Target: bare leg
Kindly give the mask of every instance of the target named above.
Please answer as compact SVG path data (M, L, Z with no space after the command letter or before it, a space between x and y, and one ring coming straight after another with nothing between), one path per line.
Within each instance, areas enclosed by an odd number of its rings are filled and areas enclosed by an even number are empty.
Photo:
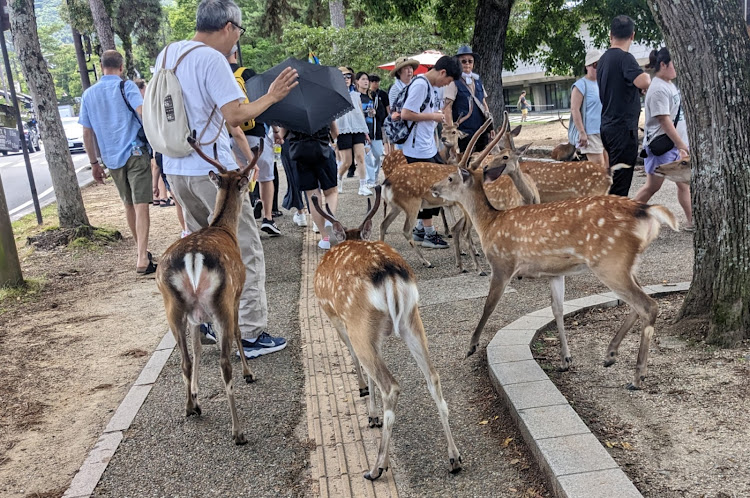
M563 308L565 288L565 276L557 276L550 279L552 303L551 307L556 321L560 343L561 364L558 371L567 371L572 363L572 358L570 354L564 328L564 317Z
M677 193L678 201L682 208L686 216L688 226L692 226L693 224L690 185L686 183L676 183L677 189Z
M366 179L365 149L363 144L354 144L353 149L355 160L357 175L361 181Z
M586 154L588 161L598 164L603 166L606 165L603 153L586 153Z
M342 178L348 169L351 164L352 158L352 149L347 149L345 150L341 150L340 153L341 160L342 162L338 169L337 174L338 178Z
M265 219L272 220L273 219L272 212L272 204L274 192L274 188L273 181L265 181L260 183L260 197L262 202L263 210L263 216Z
M173 199L173 200L175 204L178 220L179 223L182 231L187 231L187 227L185 222L183 210L182 206L179 204L176 198Z
M642 187L641 187L633 198L633 200L644 203L648 202L653 195L660 189L664 181L664 177L661 177L656 175L648 174L647 177L646 184Z

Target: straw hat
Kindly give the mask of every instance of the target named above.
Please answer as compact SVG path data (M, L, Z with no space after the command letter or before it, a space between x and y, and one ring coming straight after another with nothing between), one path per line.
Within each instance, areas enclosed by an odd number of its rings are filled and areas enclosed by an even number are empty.
M396 73L405 67L411 66L415 71L419 65L419 62L413 59L409 58L405 56L398 58L395 62L394 69L390 73L391 76L396 76Z
M588 66L598 62L598 61L602 55L600 51L596 49L591 49L593 50L588 51L585 58L585 66Z
M337 68L339 69L337 70L341 71L344 75L348 74L353 76L353 72L348 68L344 66L341 66Z

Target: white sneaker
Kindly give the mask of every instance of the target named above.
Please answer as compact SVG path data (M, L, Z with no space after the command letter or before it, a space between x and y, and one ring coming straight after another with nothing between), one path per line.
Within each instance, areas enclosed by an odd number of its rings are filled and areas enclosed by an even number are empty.
M365 196L369 196L373 194L373 193L367 186L363 185L361 185L358 192L358 195Z
M190 230L184 230L182 231L181 232L181 238L185 238L186 237L192 233Z
M319 248L323 250L329 250L331 246L330 247L330 242L328 237L324 237L326 238L320 240L318 244Z
M301 227L305 227L307 226L306 215L302 213L298 212L293 215L293 221L297 226Z
M315 222L313 221L312 227L312 231L315 233L319 233L320 231Z

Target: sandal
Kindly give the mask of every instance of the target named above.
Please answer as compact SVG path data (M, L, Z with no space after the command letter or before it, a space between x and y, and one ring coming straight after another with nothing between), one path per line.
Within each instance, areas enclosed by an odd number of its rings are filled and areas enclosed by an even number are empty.
M157 267L156 263L155 265L152 261L149 261L149 264L144 268L137 268L136 270L138 275L140 276L144 276L152 274L156 272Z
M161 199L159 202L160 207L168 207L175 206L175 203L169 198L165 199Z
M152 205L155 206L160 206L160 201L159 199L155 199L152 201Z

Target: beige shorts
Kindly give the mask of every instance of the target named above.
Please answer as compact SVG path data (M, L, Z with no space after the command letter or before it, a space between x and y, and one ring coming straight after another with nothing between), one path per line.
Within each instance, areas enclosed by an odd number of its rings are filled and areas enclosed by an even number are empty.
M601 154L604 150L602 139L600 134L588 134L588 143L586 147L581 147L580 150L583 153Z
M122 202L129 205L138 204L151 204L153 199L152 176L150 158L145 153L139 156L131 156L123 167L115 169L108 169L109 175L112 177L120 195Z
M263 152L259 158L257 164L259 171L257 180L261 182L274 181L274 160L273 143L268 136L260 137L246 135L245 137L251 149L259 145L261 140L265 141ZM232 136L232 149L241 163L237 165L243 167L247 162L239 147L234 144L234 139Z

